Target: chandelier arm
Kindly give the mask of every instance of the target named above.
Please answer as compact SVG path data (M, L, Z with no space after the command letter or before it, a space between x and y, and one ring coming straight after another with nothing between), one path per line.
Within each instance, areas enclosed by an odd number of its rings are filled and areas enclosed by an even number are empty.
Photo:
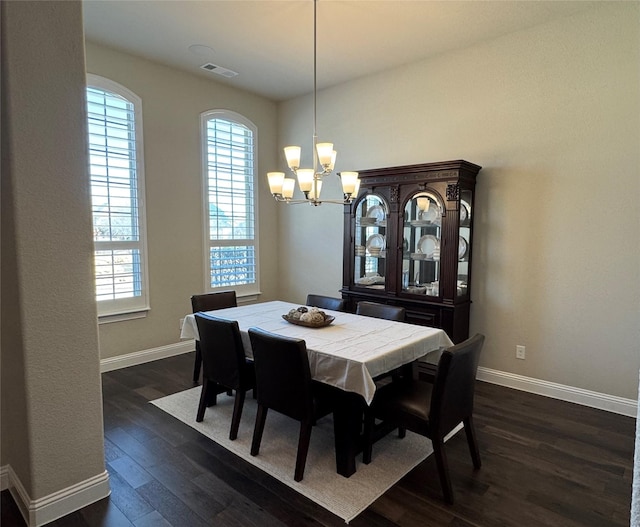
M313 169L300 169L300 147L285 147L285 155L289 168L296 177L304 195L304 199L293 199L289 197L284 197L282 193L282 185L278 186L278 182L274 181L273 186L269 183L272 194L276 201L294 204L306 203L317 206L323 203L342 204L349 204L358 196L351 191L347 192L348 187L343 178L343 200L332 199L322 200L319 197L323 177L331 173L334 168L336 153L332 143L321 143L321 152L318 151L317 124L317 0L313 0L314 5L313 18L313 140L312 151ZM308 179L310 175L306 172L313 172L311 188L307 188L309 183ZM357 181L357 172L347 174L355 175ZM305 183L303 191L302 179ZM301 176L305 171L304 178Z

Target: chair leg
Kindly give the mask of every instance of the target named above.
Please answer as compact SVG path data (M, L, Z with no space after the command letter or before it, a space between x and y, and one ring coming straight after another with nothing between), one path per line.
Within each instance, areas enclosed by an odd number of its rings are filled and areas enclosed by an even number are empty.
M237 388L236 392L230 432L229 437L230 440L234 440L237 438L240 421L243 409L246 392L243 390Z
M402 439L406 437L406 428L402 427L398 427L398 438Z
M211 384L209 383L208 379L204 378L203 381L197 414L196 418L196 422L202 422L203 420L206 408L208 405L208 401L210 397L209 393Z
M463 420L464 427L471 456L472 457L473 465L475 469L481 469L481 462L478 445L475 434L475 430L472 417L470 416Z
M195 357L193 377L193 382L197 384L199 380L202 361L202 356L200 346L198 340L195 343Z
M207 385L207 389L206 406L208 407L217 405L217 396L220 392L220 386L216 383L207 379L203 379L203 386L206 381Z
M435 458L445 502L452 505L454 501L453 498L453 494L446 456L444 449L444 442L442 438L438 440L432 440Z
M251 448L250 453L253 457L254 456L258 455L267 415L268 408L262 405L258 404Z
M310 441L312 426L313 426L311 422L301 422L298 445L294 478L295 481L301 481L303 478Z

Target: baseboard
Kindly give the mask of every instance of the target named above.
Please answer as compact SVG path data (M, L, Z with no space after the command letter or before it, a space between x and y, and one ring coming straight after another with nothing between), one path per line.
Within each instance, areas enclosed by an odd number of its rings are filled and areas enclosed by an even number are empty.
M8 490L9 486L9 480L8 471L9 467L6 465L0 467L0 491Z
M177 343L149 349L100 360L100 370L102 373L127 367L137 365L194 351L195 347L194 340L188 340Z
M478 379L487 382L578 404L632 417L636 417L639 402L633 399L628 399L550 382L492 369L480 367L478 371ZM194 351L194 340L190 340L101 360L101 373Z
M631 417L636 417L639 403L633 399L628 399L564 385L487 368L479 367L477 378L483 381L528 392L611 412Z
M6 473L6 484L28 527L40 527L53 521L91 504L110 495L109 476L107 471L44 497L36 500L31 499L17 476L10 466L2 467L3 490L5 490L4 483Z

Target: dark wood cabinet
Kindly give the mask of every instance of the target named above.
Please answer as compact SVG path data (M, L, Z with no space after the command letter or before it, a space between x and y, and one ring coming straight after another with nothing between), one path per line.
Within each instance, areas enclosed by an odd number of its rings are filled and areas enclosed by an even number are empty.
M461 160L358 171L361 185L357 199L344 207L344 263L342 297L346 299L350 310L355 311L358 301L365 300L406 307L406 322L443 328L456 344L467 338L469 330L471 270L475 183L480 166Z

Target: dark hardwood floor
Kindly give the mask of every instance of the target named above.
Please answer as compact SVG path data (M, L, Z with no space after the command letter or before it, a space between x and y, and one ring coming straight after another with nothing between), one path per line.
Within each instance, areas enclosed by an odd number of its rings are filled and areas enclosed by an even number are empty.
M463 432L446 443L456 502L454 507L443 504L434 462L431 456L350 523L355 527L419 526L440 527L580 527L629 527L635 419L484 383L477 382L475 419L483 466L474 472ZM343 521L147 402L153 399L192 387L193 354L188 354L103 374L105 454L112 492L110 497L49 524L53 527L114 526L158 527L235 526L345 526ZM1 523L3 527L25 525L8 491L2 492Z

